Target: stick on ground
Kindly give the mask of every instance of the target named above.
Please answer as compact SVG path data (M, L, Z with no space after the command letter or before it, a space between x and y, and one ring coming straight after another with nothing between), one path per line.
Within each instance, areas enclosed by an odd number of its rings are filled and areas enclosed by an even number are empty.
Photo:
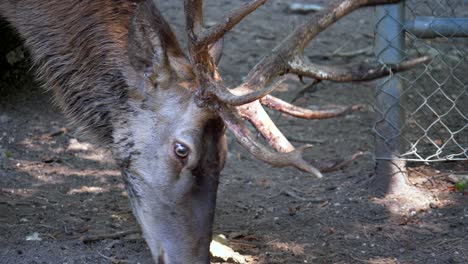
M87 236L83 236L79 238L82 242L86 243L96 241L108 239L114 239L126 236L131 234L135 234L140 233L140 230L138 229L131 229L131 230L115 232L116 233L107 234L91 235Z

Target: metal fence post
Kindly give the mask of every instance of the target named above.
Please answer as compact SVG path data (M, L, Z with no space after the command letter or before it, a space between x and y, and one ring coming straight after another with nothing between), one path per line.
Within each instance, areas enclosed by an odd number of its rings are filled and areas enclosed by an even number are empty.
M406 186L406 177L405 162L399 159L398 154L401 149L401 141L399 137L404 119L399 103L400 96L404 85L403 81L396 76L391 76L378 82L377 90L376 103L377 121L374 128L376 135L375 149L376 161L376 173L370 187L375 194L382 195L388 193L395 192L392 188ZM376 7L375 55L382 64L392 64L401 62L405 53L405 37L404 33L405 17L405 6L404 1L398 4L385 5Z

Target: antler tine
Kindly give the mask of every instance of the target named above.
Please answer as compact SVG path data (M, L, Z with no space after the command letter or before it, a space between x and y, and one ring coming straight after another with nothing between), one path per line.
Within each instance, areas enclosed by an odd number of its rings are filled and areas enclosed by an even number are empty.
M203 23L202 0L186 0L184 5L186 14L187 30L195 32L195 36L193 38L193 43L194 47L204 49L224 36L224 34L230 30L244 18L269 0L253 0L247 3L244 3L241 7L226 14L224 21L221 22L207 30L202 31Z
M196 41L198 37L202 30L203 24L203 0L184 0L184 8L186 19L186 27L188 38L188 47L191 59L195 59L197 50ZM194 61L191 62L194 63Z
M323 80L329 80L339 82L368 81L383 77L393 73L405 71L413 68L418 65L429 63L432 59L431 57L427 56L420 57L404 61L399 64L381 65L372 65L367 63L345 66L332 66L320 65L308 62L299 56L297 56L288 62L289 72L302 76Z
M218 86L213 92L219 101L223 102L229 105L235 106L239 106L250 103L257 100L262 98L279 88L286 78L282 77L276 80L270 85L258 90L254 90L255 88L247 84L240 86L235 89L228 89L222 86Z
M272 50L272 56L264 57L249 73L247 77L248 82L262 84L267 83L276 75L287 73L290 69L289 61L293 61L296 57L300 55L311 40L324 30L346 15L359 8L364 6L394 3L400 2L400 0L350 0L340 1L336 0L328 8L314 16L299 26L278 45Z
M198 34L202 30L203 24L203 1L201 0L185 0L184 2L184 6L186 18L186 29L194 32Z
M236 25L245 17L257 9L268 0L254 0L247 3L245 3L237 9L232 11L225 15L225 19L221 22L207 30L202 33L197 40L197 45L200 47L205 47L215 42L224 36L224 34L230 30Z
M364 108L364 105L355 105L347 107L340 107L331 109L319 110L313 110L296 106L284 101L279 98L269 95L268 95L261 99L260 100L261 104L267 106L267 107L281 112L298 118L309 119L324 119L333 118L346 115Z
M236 106L251 102L255 100L263 98L271 93L279 86L278 82L275 83L259 90L255 90L254 87L261 87L267 80L272 78L276 75L280 75L286 73L293 73L302 77L309 77L318 80L326 80L338 82L346 82L369 81L384 77L390 74L406 71L420 65L429 63L433 58L426 56L420 57L404 61L398 64L378 65L373 65L366 63L344 66L332 66L320 65L308 62L298 54L283 66L277 64L273 70L263 75L263 79L260 72L255 72L248 81L234 89L230 90L224 89L220 89L216 90L215 94L219 100L228 104ZM241 93L244 95L233 95Z
M259 101L256 101L236 108L241 116L249 121L262 135L272 148L279 152L292 152L295 148L289 141L278 128L261 105Z
M224 36L224 34L230 30L244 18L266 2L268 0L252 0L251 2L245 3L237 9L232 11L225 15L225 20L207 30L203 30L203 0L185 0L184 4L186 16L186 28L189 33L189 49L194 51L207 50L208 46L214 43Z
M193 69L199 83L197 93L202 100L201 101L206 100L203 98L210 98L209 93L209 87L213 87L213 78L220 79L215 65L209 54L208 46L204 47L199 47L197 44L197 40L202 33L203 27L203 0L184 0L184 7L186 19L186 28L188 40L189 61L192 63Z
M281 167L292 166L321 178L323 177L319 170L303 159L302 154L306 149L311 147L311 145L305 145L290 152L284 153L272 152L266 147L254 140L250 131L239 118L236 110L230 108L225 105L221 105L219 111L220 116L224 121L226 125L233 134L239 143L257 158L262 160L274 166Z
M330 67L306 63L301 54L309 42L316 36L331 25L343 17L360 7L394 3L400 2L400 0L346 0L344 1L335 1L325 10L312 17L301 25L300 25L254 67L248 74L245 82L235 89L245 90L260 87L264 87L276 77L288 73L293 73L318 79L340 81L360 81L376 79L387 75L396 70L401 71L407 70L415 66L430 61L427 57L419 58L387 67L375 66L364 64L354 68L342 68L334 69ZM244 100L243 98L225 100L221 97L220 100L229 104L233 101L240 102ZM245 93L240 97L252 97L249 93ZM271 92L269 89L265 88L265 91Z
M401 2L400 1L402 0L336 0L330 4L328 8L314 16L296 28L275 50L284 55L293 56L300 52L302 52L311 40L328 27L355 10L365 6L371 6Z

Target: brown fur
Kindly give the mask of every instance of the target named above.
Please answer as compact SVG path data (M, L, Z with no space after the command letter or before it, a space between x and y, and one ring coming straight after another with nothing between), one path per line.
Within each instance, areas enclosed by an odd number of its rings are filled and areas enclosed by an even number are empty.
M125 72L130 64L135 64L139 62L130 61L127 52L129 27L137 6L142 0L3 0L0 4L0 15L6 18L20 34L31 53L38 79L42 81L45 88L53 92L55 102L79 127L105 145L112 143L113 122L120 117L122 111L128 111L126 104L128 93L128 80ZM155 24L164 41L163 45L171 53L178 56L183 56L176 39L169 26L159 13L155 13L151 22Z

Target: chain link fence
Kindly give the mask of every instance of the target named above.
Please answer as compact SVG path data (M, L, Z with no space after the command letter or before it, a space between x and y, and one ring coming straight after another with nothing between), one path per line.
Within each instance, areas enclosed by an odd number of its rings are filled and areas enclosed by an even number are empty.
M375 108L378 114L374 129L377 136L376 143L376 160L397 160L429 162L433 161L468 160L468 15L468 0L412 0L401 4L384 6L376 8L375 53L382 64L397 63L410 58L426 55L433 57L431 62L407 72L395 74L378 82L376 93L377 102Z

